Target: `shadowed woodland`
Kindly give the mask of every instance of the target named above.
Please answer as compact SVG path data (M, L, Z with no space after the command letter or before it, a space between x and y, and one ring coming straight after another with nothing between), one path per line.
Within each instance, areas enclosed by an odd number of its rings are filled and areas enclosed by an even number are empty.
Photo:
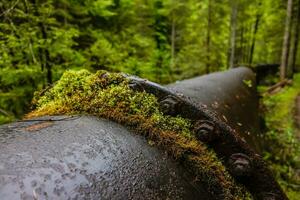
M162 1L158 0L147 1L143 0L90 0L86 1L78 0L2 0L0 4L1 29L0 36L0 62L1 120L5 116L20 118L27 110L34 91L43 88L57 80L66 69L86 68L92 71L102 69L133 74L161 83L168 83L187 78L240 65L255 66L259 64L283 64L285 70L283 76L291 77L293 72L297 69L297 56L299 20L299 5L298 0L290 1L280 1L262 0L251 1L233 0L229 1L211 0L199 1L191 0L187 1L175 0Z
M165 84L217 71L222 71L239 66L247 66L257 72L258 90L261 98L260 115L266 138L272 145L264 149L264 158L270 165L277 179L290 198L295 200L300 198L299 146L300 130L299 108L300 78L299 42L300 22L300 0L158 0L1 0L0 5L0 125L19 119L31 110L31 102L35 91L42 90L54 85L66 70L86 69L92 72L103 70L114 72L122 72L139 76L161 84Z

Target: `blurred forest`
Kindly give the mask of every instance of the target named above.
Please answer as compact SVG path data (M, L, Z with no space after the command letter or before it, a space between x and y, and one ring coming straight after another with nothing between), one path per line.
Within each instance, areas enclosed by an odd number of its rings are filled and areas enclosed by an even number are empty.
M57 80L66 69L86 68L92 71L102 69L113 71L120 71L140 76L163 84L203 74L222 70L240 65L253 66L260 64L281 64L281 75L282 80L296 70L299 63L297 59L298 35L300 13L299 9L300 5L299 0L231 0L87 0L1 0L0 5L0 124L20 117L30 108L30 103L34 91L45 88Z

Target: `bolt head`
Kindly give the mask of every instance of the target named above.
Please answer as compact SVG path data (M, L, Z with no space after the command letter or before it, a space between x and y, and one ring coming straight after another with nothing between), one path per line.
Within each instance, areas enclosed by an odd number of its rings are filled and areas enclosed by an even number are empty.
M252 169L251 159L245 154L241 153L234 153L236 154L232 154L229 159L229 169L232 175L236 177L243 177L250 176Z
M133 90L135 91L139 91L140 92L144 91L144 88L141 83L140 83L136 81L133 81L133 80L129 82L128 87Z
M165 114L169 115L174 116L177 114L177 110L179 102L178 100L173 97L169 96L167 97L161 101L159 103L160 110Z
M198 139L203 142L210 142L217 138L216 137L216 136L214 123L207 120L200 120L199 122L198 120L194 126L194 130L197 138Z

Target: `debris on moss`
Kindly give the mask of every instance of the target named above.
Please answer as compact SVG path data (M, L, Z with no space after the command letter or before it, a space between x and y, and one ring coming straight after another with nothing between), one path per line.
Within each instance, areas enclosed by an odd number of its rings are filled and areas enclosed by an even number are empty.
M243 80L243 82L247 87L251 88L253 85L252 80L245 80L247 79Z
M195 181L203 184L216 199L250 199L250 195L242 186L238 185L230 175L212 150L208 149L206 145L195 139L190 120L179 117L174 117L163 115L159 110L159 104L157 99L154 95L143 92L132 91L128 85L129 81L125 76L115 73L108 73L104 71L99 71L93 74L85 70L79 71L69 71L65 72L59 81L50 89L43 93L36 93L33 103L37 108L25 117L30 118L47 115L74 114L90 114L112 120L132 128L138 133L144 135L148 140L149 144L158 146L168 152L172 157L180 162L195 174Z

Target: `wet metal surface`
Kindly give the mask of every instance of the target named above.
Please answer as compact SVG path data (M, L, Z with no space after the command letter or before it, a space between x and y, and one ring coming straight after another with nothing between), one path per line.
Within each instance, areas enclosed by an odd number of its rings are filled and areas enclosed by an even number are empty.
M112 122L94 117L76 117L72 119L54 121L63 117L51 117L52 121L37 121L19 122L2 126L0 128L0 200L25 199L107 199L209 199L204 189L198 185L194 185L192 176L178 164L174 162L163 152L147 144L144 138L134 134L122 126Z
M250 140L254 134L248 134L250 138L245 140L246 136L229 124L236 121L229 122L224 115L217 112L200 102L195 98L187 93L183 94L173 89L167 88L141 78L128 76L131 81L139 84L143 90L156 96L159 100L162 112L168 115L184 117L192 121L197 138L206 144L215 151L218 157L236 180L247 188L256 200L264 200L263 196L267 194L274 194L271 198L276 199L284 200L288 198L276 181L271 171L266 163L260 155L255 150L253 142L257 142L260 140ZM230 77L234 80L238 77L242 77L242 79L238 78L239 82L233 83L233 86L242 84L243 87L254 88L255 86L253 81L247 78L253 77L253 73L246 68L237 68L223 73L229 75L227 78L230 82ZM237 108L242 116L234 116L238 119L245 118L245 124L255 124L251 120L251 115L256 114L257 107L253 107L253 109L247 108L248 103ZM217 81L216 76L211 84L215 86L219 86L219 88L214 87L209 89L218 91L221 97L225 98L219 102L225 102L227 92L222 90L221 84L213 84ZM245 102L247 102L247 98L243 96L245 90L241 89L234 97L238 99L244 98ZM213 129L204 128L201 124L204 121L209 122ZM232 155L242 155L249 160L242 160ZM227 90L237 90L227 85ZM213 95L204 92L206 91L201 91L203 95ZM166 96L173 101L165 101ZM237 103L243 105L243 101L237 101ZM244 124L238 122L239 127ZM247 176L239 176L242 174L247 174ZM213 137L207 137L209 133ZM219 73L220 77L222 77L222 73ZM250 77L246 76L248 74L252 75ZM242 173L238 172L241 168ZM233 106L231 109L234 110Z
M203 104L209 109L217 114L221 120L228 124L247 140L247 143L260 152L260 139L258 108L258 99L255 82L255 75L249 68L240 67L224 72L219 72L178 82L177 83L168 85L167 87L190 98L195 102Z

